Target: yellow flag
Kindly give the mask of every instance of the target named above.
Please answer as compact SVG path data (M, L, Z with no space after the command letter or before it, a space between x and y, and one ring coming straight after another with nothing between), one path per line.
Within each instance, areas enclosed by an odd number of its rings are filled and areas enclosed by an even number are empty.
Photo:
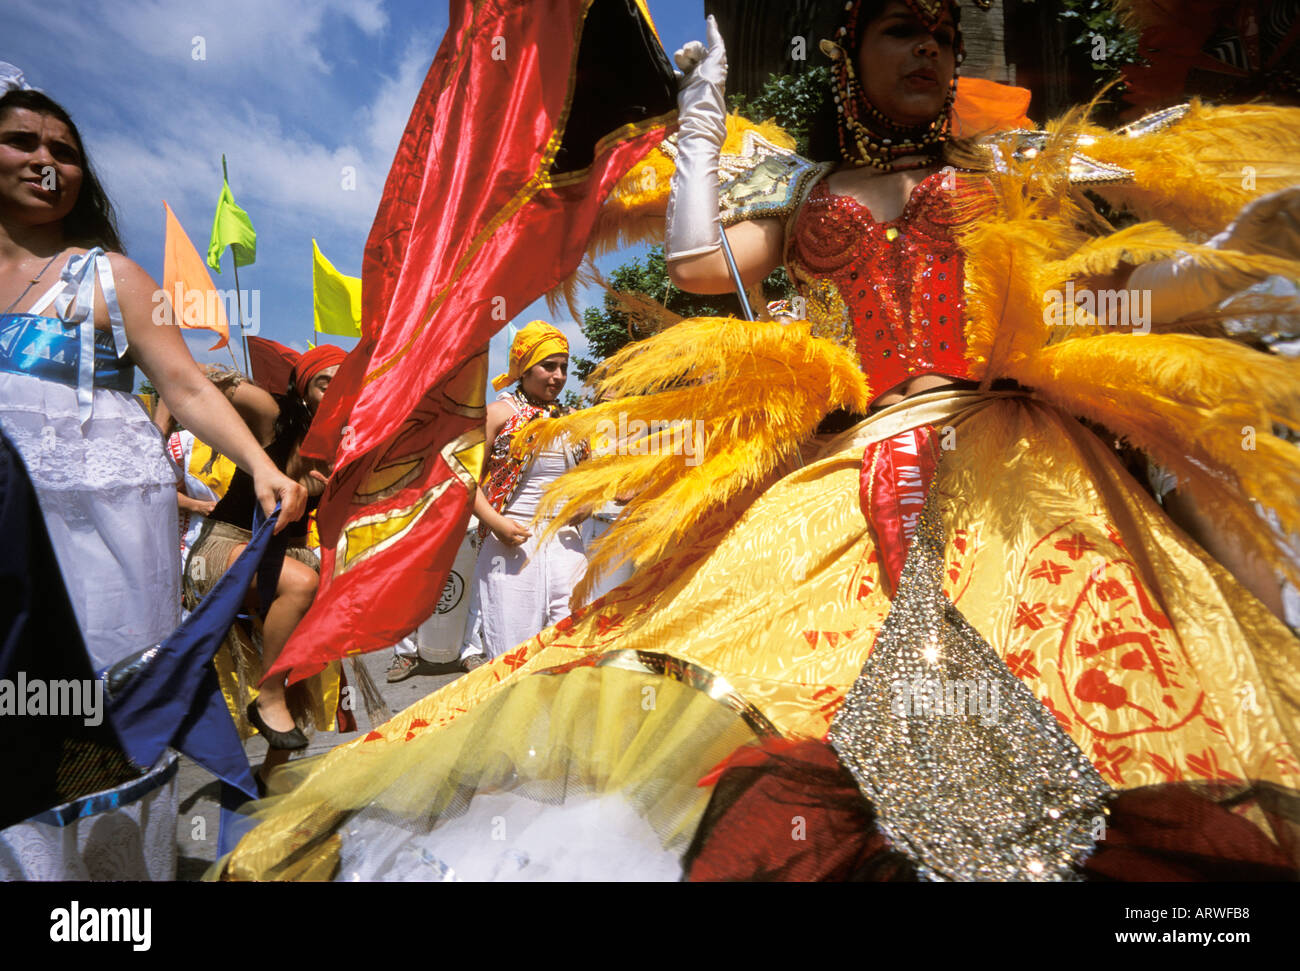
M361 337L361 279L340 274L323 254L313 238L313 279L315 331L338 336Z
M192 447L189 469L190 474L209 487L219 497L224 496L229 487L237 468L232 460L223 455L215 454L210 446L196 439Z
M215 350L227 345L229 330L223 294L215 288L203 260L184 231L169 205L164 201L166 224L163 277L163 289L171 301L175 320L183 328L209 329L219 335L219 341L209 350Z

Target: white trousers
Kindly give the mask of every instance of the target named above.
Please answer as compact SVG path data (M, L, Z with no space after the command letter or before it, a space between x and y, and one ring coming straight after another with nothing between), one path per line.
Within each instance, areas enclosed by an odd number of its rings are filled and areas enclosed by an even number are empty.
M521 546L507 546L489 532L476 562L474 583L477 606L483 651L490 659L504 654L570 614L569 601L574 587L586 570L587 562L582 536L576 527L564 527L540 549L537 544L544 527L538 525L534 534Z

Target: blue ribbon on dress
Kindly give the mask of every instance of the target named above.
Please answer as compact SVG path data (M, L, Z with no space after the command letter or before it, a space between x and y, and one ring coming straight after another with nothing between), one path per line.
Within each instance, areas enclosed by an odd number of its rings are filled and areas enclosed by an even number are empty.
M65 333L64 323L59 318L27 314L0 314L0 372L16 373L57 382L76 389L78 380L79 337ZM95 331L94 387L130 393L134 386L134 367L127 358L120 362L114 348L111 334Z
M108 255L101 247L95 247L83 254L70 256L60 276L59 290L54 299L55 312L65 327L78 326L80 343L77 383L78 413L83 427L92 415L95 362L95 338L94 327L95 281L97 277L104 296L117 357L122 358L128 349L128 342Z

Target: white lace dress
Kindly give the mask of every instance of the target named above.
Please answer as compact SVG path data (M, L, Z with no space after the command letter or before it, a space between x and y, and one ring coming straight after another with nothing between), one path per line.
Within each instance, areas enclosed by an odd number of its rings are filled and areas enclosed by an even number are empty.
M48 532L95 671L163 640L180 622L176 487L179 471L166 454L164 440L129 387L132 370L117 361L117 350L127 346L107 257L98 249L69 258L58 284L32 304L33 312L0 314L0 425L20 454L35 487ZM92 794L0 831L0 880L174 879L176 868L177 756L169 750L149 772L113 790ZM94 282L97 276L113 321L113 337L93 333ZM103 387L98 365L105 365L122 391ZM39 316L52 303L57 317Z
M138 399L129 392L96 387L91 391L90 412L84 423L78 387L32 374L0 370L0 424L21 455L37 492L42 512L94 669L98 671L165 638L180 622L179 569L176 555L178 470L166 454L165 442ZM60 319L29 314L7 315L0 326L0 349L31 335L32 326L65 326ZM43 311L61 290L39 297L33 309Z

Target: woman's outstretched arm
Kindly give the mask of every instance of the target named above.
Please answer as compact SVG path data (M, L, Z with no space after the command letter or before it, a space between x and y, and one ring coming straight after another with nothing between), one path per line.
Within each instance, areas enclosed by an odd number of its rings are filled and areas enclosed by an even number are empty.
M279 471L226 397L209 381L190 354L177 327L168 323L158 324L154 322L155 296L166 299L154 280L134 262L115 253L110 258L119 301L132 355L180 423L198 438L231 459L253 477L256 496L268 516L278 501L283 507L276 531L301 518L306 506L306 489ZM96 320L107 324L108 318L103 300L96 300Z

